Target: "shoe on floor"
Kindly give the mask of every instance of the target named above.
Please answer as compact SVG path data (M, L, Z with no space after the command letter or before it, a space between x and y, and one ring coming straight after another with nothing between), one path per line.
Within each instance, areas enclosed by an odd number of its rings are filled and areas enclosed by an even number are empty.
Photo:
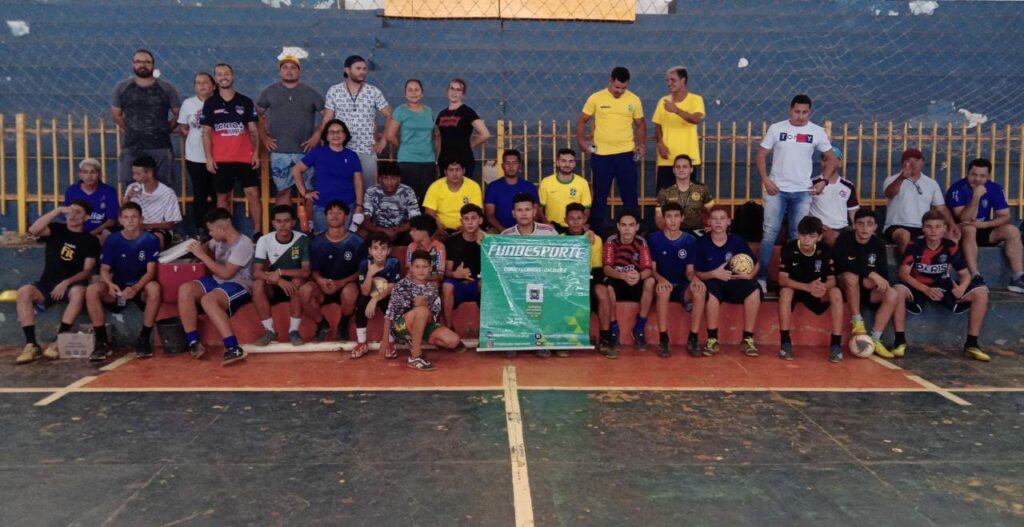
M89 358L90 362L105 362L112 352L109 343L105 341L97 341L95 344L94 349Z
M740 350L746 355L750 357L758 357L759 353L753 338L751 337L747 337L741 340L740 346Z
M538 357L545 358L550 358L552 354L550 350L545 348L541 348L543 349L538 349L534 352Z
M263 334L254 342L254 345L259 346L265 346L269 345L278 341L278 335L276 331L270 330L265 330Z
M792 343L787 341L786 343L782 343L780 347L779 358L785 360L793 360L793 356Z
M832 345L830 348L830 352L829 361L833 363L841 362L843 358L842 349L840 345Z
M718 353L720 349L719 339L709 337L706 342L703 353L703 355L708 356L712 356Z
M235 347L227 348L224 353L222 361L222 366L226 366L238 361L243 360L247 357L247 353L242 347Z
M863 320L851 320L851 334L865 334L867 333L865 321Z
M881 341L876 340L874 346L874 354L879 356L883 358L890 359L895 357L895 355L887 349Z
M294 346L300 346L304 344L304 341L299 331L290 331L288 335L290 344Z
M687 344L687 350L689 355L693 357L698 357L702 356L699 344L696 338L688 339Z
M136 358L150 358L155 354L151 343L151 339L139 335L136 341Z
M204 346L198 341L188 343L188 350L191 356L195 359L200 359L205 355L206 351Z
M58 343L54 340L43 352L43 358L50 360L55 360L59 358L59 352Z
M979 347L973 346L969 346L964 348L964 355L968 358L984 362L988 362L991 360L989 355L982 351Z
M417 358L410 357L407 362L407 365L411 368L428 371L429 370L433 370L434 368L433 364L428 361L422 356Z
M1014 280L1012 278L1007 287L1008 290L1015 293L1024 294L1024 275Z
M33 362L42 356L42 350L37 344L27 343L20 354L16 357L16 364L21 365Z

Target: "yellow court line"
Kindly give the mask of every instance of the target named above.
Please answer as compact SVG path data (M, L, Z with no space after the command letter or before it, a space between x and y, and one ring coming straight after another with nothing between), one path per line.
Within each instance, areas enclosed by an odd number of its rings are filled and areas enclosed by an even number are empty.
M111 371L132 360L136 357L130 354L126 354L126 355L98 369L101 371Z
M842 393L875 392L883 393L892 392L929 392L934 390L929 389L912 387L894 387L888 388L866 387L771 387L728 386L720 387L685 387L645 386L518 386L519 391L652 391L675 392L809 392L835 392Z
M903 369L903 368L887 360L872 354L869 358L874 362L886 368L895 370L899 370Z
M502 391L503 386L407 386L387 387L381 386L285 387L130 387L85 387L76 389L73 391L84 393L144 393L148 392L161 393L202 392L414 392L435 391L444 392L467 391Z
M61 387L0 387L0 394L36 393L50 393L58 391L62 389Z
M516 527L534 527L534 516L529 482L525 444L524 440L522 422L517 390L517 379L515 366L506 365L503 369L503 380L507 430L509 442L511 460L515 523Z
M972 404L947 390L942 388L919 376L915 375L908 375L907 378L915 382L939 395L940 395L961 406L969 406Z
M64 396L91 382L99 377L96 376L86 376L38 401L33 405L38 406L46 406L58 400Z

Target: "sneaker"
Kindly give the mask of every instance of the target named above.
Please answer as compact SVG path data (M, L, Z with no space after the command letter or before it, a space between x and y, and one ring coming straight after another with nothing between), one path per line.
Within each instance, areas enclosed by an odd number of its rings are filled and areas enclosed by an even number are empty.
M560 358L568 358L570 355L570 351L566 349L559 349L555 351L555 355Z
M890 351L896 358L900 358L904 357L906 350L906 344L901 344L895 347Z
M618 342L620 334L620 329L617 321L611 321L609 329L610 337L613 342Z
M518 354L517 351L513 350L506 350L504 353L506 359L512 359L516 358Z
M552 354L550 350L548 349L537 349L535 352L536 356L543 358L550 358Z
M20 365L33 362L42 356L42 350L37 344L29 343L24 347L22 352L16 357L16 364Z
M349 333L348 324L344 325L339 325L336 335L336 339L339 341L349 341Z
M837 363L842 361L843 357L842 350L841 346L837 344L830 347L829 361L833 363Z
M767 285L767 281L768 280L759 278L757 282L761 290L764 295L767 295L768 291Z
M874 346L874 354L880 357L888 359L894 358L896 356L888 350L880 340L876 340Z
M793 360L792 342L786 342L782 343L780 347L779 358L785 360Z
M718 339L709 337L704 348L703 355L706 356L712 356L718 353L720 349L720 345Z
M294 346L300 346L304 344L304 341L299 331L290 331L288 334L290 344Z
M1014 280L1013 278L1008 285L1007 289L1011 292L1022 294L1024 294L1024 275Z
M619 354L616 343L613 341L605 341L600 344L599 348L599 352L606 358L613 359L617 359L619 356Z
M646 341L644 328L640 327L634 327L632 334L635 341L635 345L638 349L642 349L646 347L647 343Z
M43 351L43 358L50 360L55 360L59 358L59 351L58 344L55 340Z
M188 350L191 355L194 359L199 359L204 356L206 351L204 346L198 341L188 343Z
M465 352L467 348L464 343L460 340L457 346L451 350L453 352L457 354L461 354Z
M693 357L698 357L702 356L699 344L696 338L688 339L687 344L687 350L689 355Z
M245 359L247 357L247 353L242 347L235 347L227 348L224 353L221 365L226 366L232 363Z
M971 279L970 286L977 287L985 286L985 281L984 277L980 274L975 274Z
M988 354L987 354L980 349L980 347L974 346L964 347L964 355L968 358L984 362L988 362L991 360Z
M318 324L316 328L315 339L316 342L323 342L327 340L329 334L330 328L329 324L324 323L323 325Z
M254 345L259 346L265 346L269 345L278 341L278 335L276 331L270 330L265 330L263 334L254 342Z
M102 341L97 341L95 344L94 350L89 358L90 362L104 362L112 353L108 342Z
M867 334L866 326L864 320L851 320L851 334L857 335L858 334Z
M357 359L362 357L368 353L369 349L367 343L357 343L353 349L350 355L351 359Z
M661 357L666 358L671 356L670 343L669 339L665 338L660 340L659 345L659 349L658 356Z
M151 358L154 354L153 348L150 339L145 338L141 335L137 338L136 345L136 358Z
M433 370L434 368L433 364L428 361L422 356L417 358L410 357L407 361L407 365L411 368L422 370Z
M746 355L750 357L758 357L759 353L755 343L753 337L746 337L741 341L740 346L740 350Z

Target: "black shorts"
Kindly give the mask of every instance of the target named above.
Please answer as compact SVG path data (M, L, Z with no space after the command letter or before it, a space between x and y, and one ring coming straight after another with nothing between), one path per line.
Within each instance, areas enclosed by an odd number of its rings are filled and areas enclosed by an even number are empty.
M270 291L267 296L270 305L274 305L290 301L292 297L288 296L281 287L275 284L266 284L270 287Z
M604 286L604 275L603 268L592 268L591 271L590 286L589 290L590 294L590 308L591 312L596 312L599 306L598 298L595 292L595 288L600 285L600 286Z
M161 249L165 248L169 245L172 240L173 235L171 231L167 229L155 228L153 229L148 229L147 232L151 233L158 237L161 243Z
M805 291L794 290L793 301L792 299L791 310L795 310L798 303L803 305L817 315L821 315L830 309L830 302L826 300L817 298Z
M640 302L643 292L643 280L632 286L623 281L624 280L605 277L604 280L605 285L611 288L614 292L617 302Z
M947 308L955 314L960 314L969 311L971 304L968 302L961 302L953 295L952 291L953 283L936 285L936 286L944 290L943 298L937 302L932 300L922 292L918 291L903 283L899 283L895 287L901 287L909 291L910 295L907 300L906 307L907 311L913 314L918 314L922 313L924 304L931 302L939 304ZM983 289L987 290L987 286L978 284L970 283L964 292L964 299L973 291L977 289Z
M991 235L994 229L992 228L985 228L981 229L976 229L976 242L978 247L987 246L994 246L999 244L999 242L993 243L991 240Z
M743 304L750 294L757 291L760 296L760 287L756 280L750 279L740 279L724 281L717 279L710 279L705 281L708 295L714 297L723 303L736 304Z
M871 295L872 291L860 285L860 305L863 307L867 307L873 310L877 310L881 306L881 302L871 302Z
M213 177L214 186L215 192L220 194L233 192L236 179L242 188L256 187L259 186L259 176L256 169L253 169L251 165L247 163L225 162L217 164L217 170Z
M56 285L52 283L40 280L31 284L42 293L43 301L35 306L36 312L40 313L58 301L53 300L51 294ZM68 293L74 288L79 286L86 287L89 282L83 281L71 284L67 289L63 298L59 301L66 304L68 299Z
M896 244L897 242L893 239L892 235L895 230L900 229L906 230L910 233L911 241L923 236L923 232L920 227L916 227L893 225L886 228L883 234L883 239L890 244Z
M676 302L686 306L685 296L690 284L687 280L679 284L673 284L673 288L670 294L669 299L670 302Z

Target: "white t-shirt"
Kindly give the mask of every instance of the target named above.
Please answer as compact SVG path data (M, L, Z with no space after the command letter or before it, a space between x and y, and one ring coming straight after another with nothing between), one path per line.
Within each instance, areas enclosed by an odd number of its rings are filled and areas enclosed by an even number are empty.
M185 124L189 126L189 130L186 137L185 150L185 156L187 161L200 163L205 163L205 155L202 137L202 127L200 123L200 117L204 103L196 95L185 100L181 106L178 119L178 124Z
M845 178L838 178L835 183L826 183L821 194L813 196L808 215L821 219L824 225L832 229L843 229L849 225L849 212L857 210L859 205L854 184Z
M787 120L774 123L768 129L760 146L772 151L772 164L769 178L784 192L803 192L810 191L812 186L813 156L815 151L825 153L832 149L828 136L823 128L811 122L803 126L794 126Z
M557 236L558 234L557 230L552 226L547 224L534 222L534 230L532 235L537 236ZM502 235L521 235L518 224L506 229L501 232Z
M943 192L939 184L933 179L923 174L916 182L909 179L905 179L895 197L888 201L885 224L886 228L895 225L920 228L922 224L922 216L934 206L945 205ZM897 173L884 180L883 189L887 187L901 175Z
M141 183L133 183L126 188L126 196L134 188L138 188L141 192L129 200L136 203L142 208L143 224L154 224L168 222L180 222L182 218L177 196L171 188L163 183L159 183L156 189L151 193L147 193Z
M382 92L375 86L366 84L354 95L348 91L346 84L343 82L330 87L325 97L325 107L333 111L336 118L345 122L352 135L348 148L359 154L374 154L374 134L376 113L384 109L388 104Z

